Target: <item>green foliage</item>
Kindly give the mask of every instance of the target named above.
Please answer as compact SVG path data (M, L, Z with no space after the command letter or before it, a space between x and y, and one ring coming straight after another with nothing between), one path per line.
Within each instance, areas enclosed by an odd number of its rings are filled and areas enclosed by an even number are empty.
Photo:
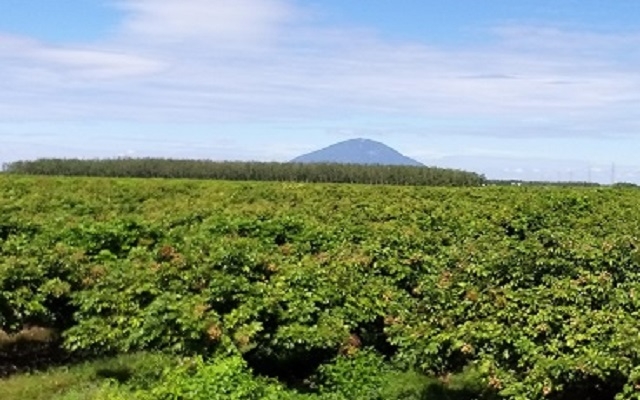
M411 400L448 399L450 392L444 389L440 383L435 380L413 372L403 372L395 369L382 357L374 351L368 350L363 350L351 357L340 356L335 360L320 367L317 374L314 378L314 383L318 388L318 395L320 399L347 400L351 399L372 400ZM437 397L431 396L440 389Z
M350 185L28 177L0 175L0 340L1 366L16 362L2 347L26 330L41 326L61 335L66 350L75 356L164 351L199 360L196 369L178 368L163 387L131 383L127 390L170 396L173 390L192 387L210 394L224 389L208 382L210 375L239 388L236 396L313 396L330 399L367 398L505 398L509 399L638 398L640 354L640 213L640 197L635 190L592 188L534 188L530 187L434 188Z
M260 379L255 379L248 369L244 361L239 357L232 357L219 360L213 363L206 363L200 358L190 359L181 366L164 376L161 384L147 392L139 392L135 398L141 400L255 400L284 399L285 388Z

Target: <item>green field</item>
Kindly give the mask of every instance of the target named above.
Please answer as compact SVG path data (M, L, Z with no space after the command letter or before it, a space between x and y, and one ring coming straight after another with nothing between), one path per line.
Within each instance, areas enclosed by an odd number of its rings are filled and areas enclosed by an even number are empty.
M0 373L12 376L0 382L0 399L29 399L28 388L39 387L57 399L365 399L640 399L640 191L632 189L516 187L439 188L425 187L134 179L27 177L0 175L0 336ZM55 369L28 376L25 370Z

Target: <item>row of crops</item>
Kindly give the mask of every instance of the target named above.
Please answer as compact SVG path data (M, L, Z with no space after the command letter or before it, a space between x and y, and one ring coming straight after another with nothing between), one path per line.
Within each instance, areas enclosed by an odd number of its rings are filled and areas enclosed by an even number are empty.
M350 185L0 176L0 330L0 364L18 363L2 345L2 340L38 326L60 335L64 357L89 357L146 351L195 356L204 363L233 354L247 367L241 373L272 380L288 390L310 396L319 390L313 378L330 366L369 356L396 370L438 378L445 386L456 375L472 376L473 398L542 399L640 399L640 212L640 191L608 188L428 188ZM367 378L344 369L345 384L356 387Z

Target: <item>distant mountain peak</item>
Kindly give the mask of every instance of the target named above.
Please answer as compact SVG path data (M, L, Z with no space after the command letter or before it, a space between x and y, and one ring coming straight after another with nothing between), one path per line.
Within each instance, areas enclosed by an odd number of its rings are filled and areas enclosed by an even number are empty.
M292 162L299 163L325 163L385 165L425 166L423 164L402 154L396 150L380 142L364 138L356 138L340 142L310 153L295 158Z

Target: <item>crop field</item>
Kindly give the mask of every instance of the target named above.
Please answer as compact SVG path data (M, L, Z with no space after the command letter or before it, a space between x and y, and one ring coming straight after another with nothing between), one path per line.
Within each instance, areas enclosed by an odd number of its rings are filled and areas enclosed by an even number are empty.
M164 366L156 378L141 365L145 379L107 379L83 397L61 393L71 399L444 399L640 399L640 191L634 189L517 187L438 188L426 187L137 179L30 177L0 175L0 373L13 376L1 384L20 378L21 371L119 357L146 357Z

